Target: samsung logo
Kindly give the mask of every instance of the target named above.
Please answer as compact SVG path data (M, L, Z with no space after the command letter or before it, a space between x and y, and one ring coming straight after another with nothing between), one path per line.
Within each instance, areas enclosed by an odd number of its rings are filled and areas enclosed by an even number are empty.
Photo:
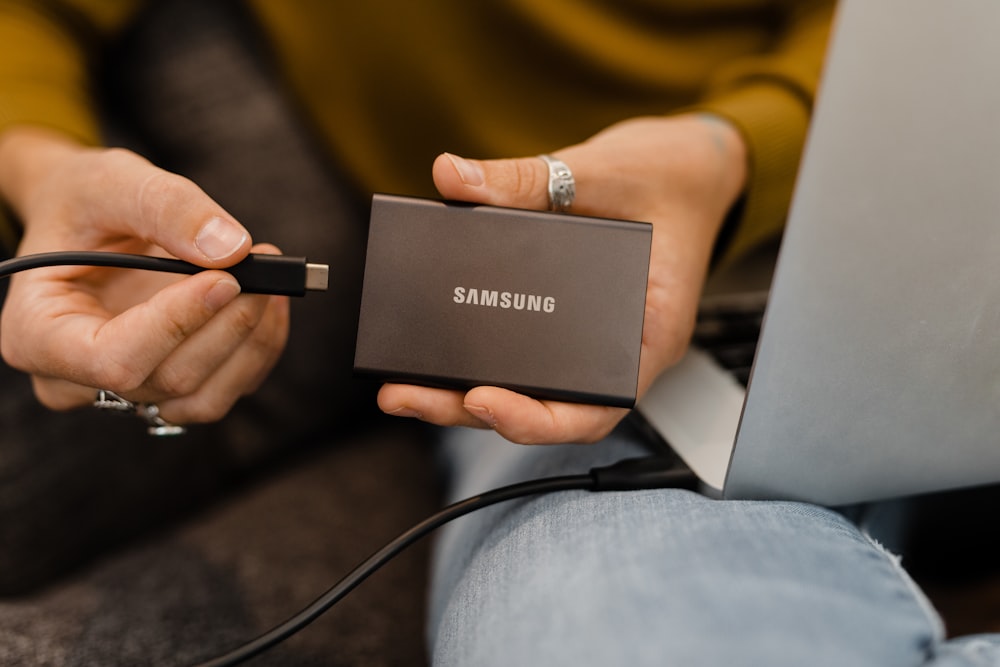
M481 289L460 287L455 287L453 293L453 301L458 304L476 305L523 311L532 311L550 313L554 312L555 306L555 297Z

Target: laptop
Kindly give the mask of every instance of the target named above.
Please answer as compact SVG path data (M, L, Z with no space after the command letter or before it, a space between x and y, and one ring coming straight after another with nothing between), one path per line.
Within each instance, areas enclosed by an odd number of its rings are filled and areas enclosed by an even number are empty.
M746 389L697 348L657 382L636 407L701 479L705 490L722 498L791 499L833 506L1000 482L1000 129L999 41L1000 3L975 0L941 2L934 0L841 0L833 30L815 113L769 292L760 337Z

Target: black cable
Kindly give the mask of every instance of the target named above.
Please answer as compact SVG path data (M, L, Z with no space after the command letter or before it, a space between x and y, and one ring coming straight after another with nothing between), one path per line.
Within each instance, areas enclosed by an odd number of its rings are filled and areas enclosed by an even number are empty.
M497 503L525 496L563 490L589 490L595 483L590 475L583 475L547 478L507 486L457 502L448 506L409 529L369 557L325 593L304 609L283 623L255 639L220 657L201 663L196 667L224 667L238 664L255 656L287 638L313 621L400 552L440 526L456 518Z
M221 667L238 664L255 656L287 638L311 623L404 549L447 522L480 509L505 501L528 496L567 490L612 491L664 488L697 489L698 479L668 448L659 448L655 455L623 460L608 466L593 468L586 474L538 479L502 487L452 504L409 529L372 555L306 608L268 632L224 655L202 663L197 667ZM250 254L241 262L224 270L236 278L244 292L301 296L308 290L325 290L327 286L328 265L306 263L305 258L279 255ZM81 251L68 251L33 254L0 261L0 280L18 272L38 268L71 265L147 270L191 275L207 269L181 260L121 253Z
M233 275L246 293L301 296L310 290L325 290L327 286L328 265L308 263L305 258L280 255L250 254L242 261L232 266L221 269ZM146 270L190 275L206 270L206 268L177 259L120 253L89 251L63 251L25 255L0 262L0 278L5 278L15 273L31 269L66 265L93 266Z
M586 474L543 478L506 486L471 497L448 506L409 529L372 555L311 604L291 618L255 639L223 655L202 663L195 667L227 667L244 662L286 639L315 620L367 578L406 548L437 528L452 520L483 508L505 501L528 496L568 490L609 491L661 488L697 488L697 479L691 471L673 458L657 456L647 456L621 461L611 465L592 469Z

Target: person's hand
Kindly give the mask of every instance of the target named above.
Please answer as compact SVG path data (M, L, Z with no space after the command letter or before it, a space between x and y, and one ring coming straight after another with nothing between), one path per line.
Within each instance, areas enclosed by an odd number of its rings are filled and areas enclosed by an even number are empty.
M108 389L134 402L157 403L164 420L181 424L221 419L240 396L255 390L279 357L289 333L287 298L240 294L239 284L228 274L214 269L187 277L145 271L68 266L33 270L13 275L0 320L0 350L6 363L31 375L38 400L52 409L68 409L93 402L97 389ZM227 268L251 252L279 252L272 245L252 247L249 232L191 181L160 169L128 150L84 148L52 133L26 128L8 131L0 142L0 191L13 206L26 228L17 254L72 250L112 251L176 257L211 269Z
M573 171L577 192L571 213L650 222L654 225L639 374L640 397L661 371L680 360L691 338L699 299L716 237L726 213L741 192L746 178L746 149L739 132L721 120L707 115L637 118L612 126L587 141L555 152ZM520 443L594 442L605 436L626 413L625 409L533 399L499 387L483 386L464 392L388 383L379 390L378 405L388 414L419 418L436 424L493 428L505 438ZM434 182L444 198L544 211L548 206L548 167L537 157L503 160L476 161L446 154L438 157L433 166Z

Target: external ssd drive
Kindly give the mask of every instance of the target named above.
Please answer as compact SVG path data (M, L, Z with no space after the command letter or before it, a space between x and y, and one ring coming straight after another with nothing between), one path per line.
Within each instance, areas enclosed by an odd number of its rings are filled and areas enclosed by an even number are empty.
M635 404L652 230L651 224L378 194L373 199L354 370L390 381L462 389L480 385L500 386L538 398L628 407Z

